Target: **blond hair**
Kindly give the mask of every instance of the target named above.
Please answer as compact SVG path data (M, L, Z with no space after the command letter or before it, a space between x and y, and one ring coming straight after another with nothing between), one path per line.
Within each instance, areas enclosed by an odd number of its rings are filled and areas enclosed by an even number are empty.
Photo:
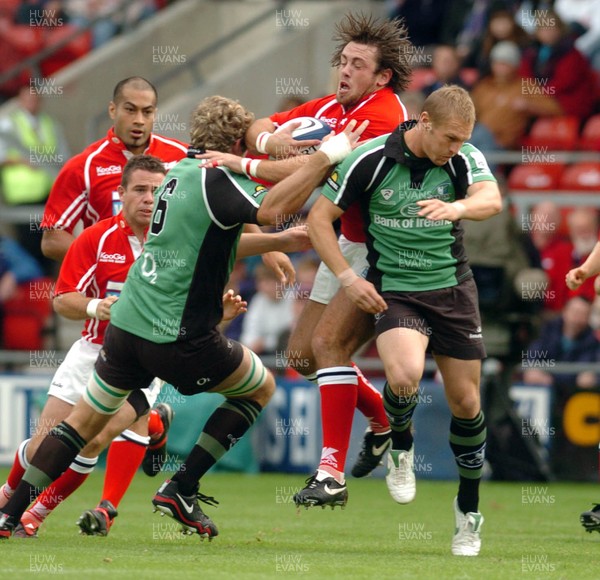
M190 137L190 145L194 148L208 150L214 150L222 152L229 152L237 140L244 137L245 133L254 120L254 115L236 101L220 96L212 96L204 99L200 102L192 114Z
M475 123L475 107L467 91L457 85L446 85L431 93L426 99L423 104L422 111L427 112L432 123L443 123L451 119L464 121L472 127Z

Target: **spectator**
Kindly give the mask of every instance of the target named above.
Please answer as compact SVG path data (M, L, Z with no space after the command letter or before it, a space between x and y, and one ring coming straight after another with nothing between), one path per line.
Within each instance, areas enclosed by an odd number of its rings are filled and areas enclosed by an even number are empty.
M122 30L133 26L140 21L154 13L157 8L155 0L137 0L125 2L121 0L66 0L66 9L71 23L81 27L86 27L93 23L92 32L93 39L92 43L94 48L101 46Z
M34 258L27 252L23 248L18 242L6 236L0 235L0 349L5 345L4 340L8 337L3 336L4 324L4 303L18 296L18 286L42 277L43 273L41 268Z
M549 279L548 294L544 307L551 312L557 314L564 308L568 300L574 296L582 296L591 302L595 299L594 278L590 277L575 291L569 290L565 284L565 278L568 271L582 264L592 251L598 239L599 226L597 211L593 208L578 207L573 209L567 216L567 223L569 239L561 243L556 243L545 249L541 254L542 260L541 264Z
M597 376L590 371L583 371L576 374L551 373L544 369L553 367L555 363L566 362L597 362L600 344L596 338L593 330L590 325L591 305L590 301L580 296L569 298L560 317L549 321L542 327L539 338L530 344L523 360L524 371L523 378L526 383L548 386L555 386L562 390L576 388L594 388L598 383Z
M422 91L426 97L439 88L447 84L455 84L464 88L466 87L460 76L460 68L461 64L455 47L450 45L440 44L433 49L432 64L432 69L435 74L435 80L427 86L423 87Z
M388 13L390 19L398 19L403 18L405 24L410 32L410 39L413 46L422 47L438 44L442 41L442 33L444 26L444 10L452 4L452 0L397 0L389 10Z
M478 122L474 130L471 141L475 146L483 150L513 149L518 147L532 117L528 110L537 108L537 103L550 98L543 95L523 95L522 80L518 73L521 59L520 49L514 42L503 41L496 44L490 53L491 73L476 83L471 94L475 105ZM531 102L527 108L515 108L514 103L524 98Z
M32 256L16 241L9 237L0 235L0 255L3 255L7 262L9 270L11 271L15 278L17 285L26 283L41 278L44 274L37 260Z
M46 201L53 183L60 169L70 156L70 151L61 126L56 120L43 111L40 96L29 84L21 88L18 95L18 105L14 111L0 119L0 180L4 204L12 206L42 204ZM41 236L39 223L18 224L16 231L19 243L42 264L47 263L40 250Z
M31 26L36 24L49 26L52 22L56 25L65 23L69 20L63 6L64 2L61 0L24 0L19 6L14 15L14 23L18 24Z
M571 28L578 31L577 37L575 41L575 45L578 50L587 57L596 71L600 71L600 0L555 0L554 8L564 22L568 24Z
M566 239L560 234L562 218L560 208L552 201L544 201L534 205L528 215L522 218L522 224L524 231L528 233L532 248L531 247L530 252L535 263L540 265L544 258L544 253Z
M15 275L11 270L9 262L3 248L0 247L0 349L4 344L3 330L4 328L4 303L8 300L13 297L16 292L17 286L17 281Z
M539 272L531 269L532 264L524 246L522 234L512 216L509 201L504 197L503 211L485 221L464 220L462 224L465 233L463 241L477 285L485 346L489 356L505 359L512 357L526 345L518 343L531 327L531 320L521 317L514 321L510 317L511 313L519 312L533 316L537 307L532 303L525 303L520 284L532 279ZM506 194L506 188L501 186L501 193Z
M492 50L498 43L509 41L515 44L520 51L530 44L531 39L527 33L517 24L511 11L505 6L500 6L491 9L489 17L485 31L483 35L475 40L476 41L469 46L462 49L469 50L462 63L464 67L476 68L481 76L486 76L490 74L491 70L491 54Z
M255 268L256 293L250 302L244 318L240 340L243 344L258 354L272 354L276 351L281 335L290 329L293 318L293 301L288 299L288 294L281 284L276 274L262 264L258 264Z
M542 94L550 97L542 103L536 102L535 106L524 97L514 103L520 109L537 116L549 116L570 115L584 119L592 113L595 102L595 90L593 72L588 61L574 46L574 40L567 27L553 10L546 10L544 18L540 18L536 28L534 44L525 51L520 73L524 79L523 90L525 94Z

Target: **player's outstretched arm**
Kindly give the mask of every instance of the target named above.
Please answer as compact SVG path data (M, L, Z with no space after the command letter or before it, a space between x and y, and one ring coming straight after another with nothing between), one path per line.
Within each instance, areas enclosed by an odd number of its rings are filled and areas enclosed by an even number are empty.
M268 154L277 158L301 155L304 149L321 144L319 139L305 140L295 140L292 135L293 130L300 126L301 123L293 123L289 126L275 133L276 128L273 122L268 118L262 118L254 122L250 127L246 133L245 138L246 145L249 151L254 154Z
M223 306L223 313L222 322L228 321L232 320L241 314L247 312L248 303L242 299L242 297L238 294L236 295L234 289L228 289L222 298Z
M244 174L250 178L257 178L272 183L276 183L286 178L303 165L308 160L308 156L299 156L281 160L253 159L245 157L241 157L231 153L224 153L217 151L210 150L195 156L200 160L199 167L214 168L214 167L223 166L238 174Z
M337 277L348 296L356 305L367 312L374 314L386 310L388 306L371 283L358 276L350 267L340 250L332 223L341 216L343 211L326 197L320 196L311 209L308 218L309 234L314 247L321 259Z
M306 225L300 225L280 232L272 233L243 233L240 239L236 255L238 259L274 251L287 253L304 251L311 248L311 244Z
M586 279L599 273L600 273L600 241L595 246L591 253L582 265L569 271L566 276L566 285L571 290L577 290Z
M72 320L81 320L89 318L95 318L99 320L110 320L110 307L117 300L117 296L109 296L103 299L93 298L92 299L77 292L69 292L56 296L53 300L53 306L55 311L60 315Z
M302 207L312 192L323 180L332 166L342 161L351 151L368 125L368 121L363 122L358 128L356 121L351 121L343 132L324 142L319 151L309 156L307 162L291 175L273 187L264 198L257 214L257 219L260 224L268 224L273 225L279 222L282 215L295 213Z

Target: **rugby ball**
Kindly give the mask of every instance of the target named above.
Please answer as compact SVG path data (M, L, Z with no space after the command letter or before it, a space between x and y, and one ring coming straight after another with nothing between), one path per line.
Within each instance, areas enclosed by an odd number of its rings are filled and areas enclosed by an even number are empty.
M286 128L291 124L296 123L302 123L292 133L293 138L296 140L308 140L317 139L321 140L331 132L330 126L318 119L313 117L299 117L283 123L275 132L276 133ZM302 153L307 154L313 153L319 149L320 145L309 147L302 151Z

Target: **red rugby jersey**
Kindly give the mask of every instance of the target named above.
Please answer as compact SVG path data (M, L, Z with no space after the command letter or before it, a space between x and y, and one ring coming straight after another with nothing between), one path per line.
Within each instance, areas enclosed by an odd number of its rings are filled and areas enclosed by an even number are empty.
M335 94L318 99L312 100L288 111L274 114L270 118L273 123L278 126L292 119L303 116L314 117L328 124L336 134L343 131L347 123L352 120L356 120L359 126L364 120L369 120L369 124L361 138L361 142L393 131L399 124L409 119L407 111L400 99L389 86L367 95L351 108L347 110L336 100ZM341 232L349 241L365 243L366 239L358 204L354 204L341 216Z
M54 183L46 204L41 225L42 229L56 229L65 230L71 233L78 221L82 218L84 229L101 220L116 215L121 209L117 188L121 181L122 169L132 154L114 133L114 128L110 128L106 137L90 145L86 149L69 160L61 170ZM143 153L156 156L164 162L167 170L187 154L187 145L177 140L151 134L149 146Z
M91 298L105 298L110 295L119 295L129 269L142 250L141 244L120 212L118 215L103 220L84 230L72 243L63 261L55 288L55 295L78 292ZM86 319L82 335L85 340L97 344L103 344L104 333L109 321L101 321L97 319Z

